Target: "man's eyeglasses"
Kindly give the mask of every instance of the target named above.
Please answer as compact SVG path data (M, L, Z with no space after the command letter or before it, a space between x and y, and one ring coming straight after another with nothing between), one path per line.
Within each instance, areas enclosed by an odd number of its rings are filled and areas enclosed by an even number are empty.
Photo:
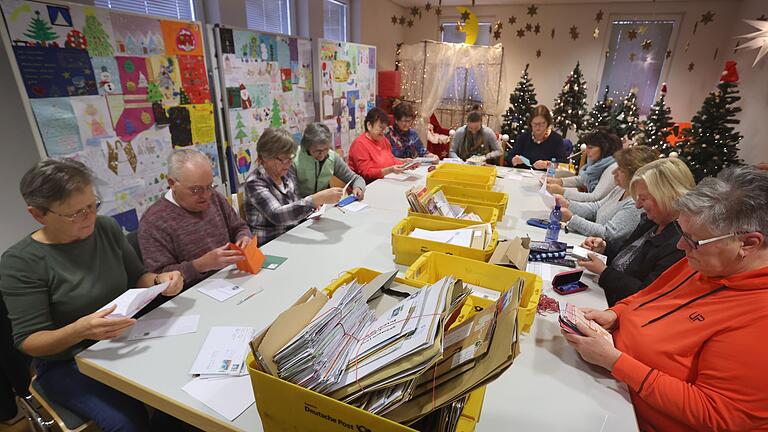
M701 240L694 240L687 234L683 231L677 220L672 222L674 227L681 236L688 246L692 249L697 249L701 246L714 242L739 235L746 234L744 231L731 233L707 239Z
M51 210L52 209L44 208L45 210L65 219L72 223L83 222L87 218L90 213L96 214L101 204L101 200L98 197L92 204L80 209L73 213L65 215Z
M186 187L189 192L194 195L202 195L207 192L215 192L215 185L216 184L212 183L206 186L197 185ZM185 186L177 180L175 180L178 185Z

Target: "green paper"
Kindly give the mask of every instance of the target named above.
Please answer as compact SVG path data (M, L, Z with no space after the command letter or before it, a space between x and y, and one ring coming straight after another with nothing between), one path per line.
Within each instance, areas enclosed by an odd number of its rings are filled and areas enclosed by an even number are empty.
M285 262L288 258L284 257L268 255L265 255L265 259L262 265L262 269L274 270L278 268L281 264Z

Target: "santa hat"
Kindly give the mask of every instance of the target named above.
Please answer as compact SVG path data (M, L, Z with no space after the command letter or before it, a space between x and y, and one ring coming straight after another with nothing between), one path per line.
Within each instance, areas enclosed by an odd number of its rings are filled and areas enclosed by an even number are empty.
M239 87L239 91L240 89L241 91L246 89L246 86L245 88L244 84L241 83Z
M738 73L736 69L736 61L730 60L725 63L725 68L721 75L720 82L735 82L739 81L739 77Z

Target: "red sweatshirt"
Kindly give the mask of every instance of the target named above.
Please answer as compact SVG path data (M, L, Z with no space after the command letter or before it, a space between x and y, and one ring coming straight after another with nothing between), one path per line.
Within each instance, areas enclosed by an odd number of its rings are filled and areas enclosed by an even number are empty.
M618 329L614 331L615 346L623 352L612 371L613 376L629 386L641 431L768 431L768 344L765 339L768 334L768 267L723 278L711 279L693 270L684 258L665 272L653 283L638 293L619 302L612 309L618 314Z
M400 164L400 161L393 156L390 144L383 135L378 141L374 141L368 137L365 132L355 139L351 145L349 153L349 167L355 172L363 177L368 183L376 179L383 178L382 169L395 165Z

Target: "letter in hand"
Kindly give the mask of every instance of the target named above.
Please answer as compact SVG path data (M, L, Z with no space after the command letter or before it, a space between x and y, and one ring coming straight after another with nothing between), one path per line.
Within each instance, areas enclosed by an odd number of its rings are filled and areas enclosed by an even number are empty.
M576 324L579 331L586 336L581 336L567 332L564 328L560 331L572 347L573 346L583 359L588 362L602 367L610 371L621 355L621 351L615 348L611 342L596 331L578 321Z
M580 309L584 315L586 319L592 320L608 331L613 331L616 327L618 319L616 313L609 309L605 310L600 310L592 308L583 307L578 309Z
M318 208L324 204L335 204L339 202L343 196L344 189L339 187L334 187L321 191L317 193L313 196L313 201L317 208Z
M174 296L181 292L184 283L182 274L178 271L174 271L170 272L162 273L157 276L158 283L170 282L168 286L161 294L164 296Z
M544 160L538 160L533 163L533 167L540 170L547 169L549 162Z
M577 263L579 266L584 268L600 276L606 268L606 264L601 261L593 252L588 255L589 260L578 260Z
M116 310L117 305L114 304L107 308L82 317L76 321L79 337L85 340L104 340L116 338L123 334L124 332L135 324L136 320L132 318L125 317L115 318L108 318L106 317Z

